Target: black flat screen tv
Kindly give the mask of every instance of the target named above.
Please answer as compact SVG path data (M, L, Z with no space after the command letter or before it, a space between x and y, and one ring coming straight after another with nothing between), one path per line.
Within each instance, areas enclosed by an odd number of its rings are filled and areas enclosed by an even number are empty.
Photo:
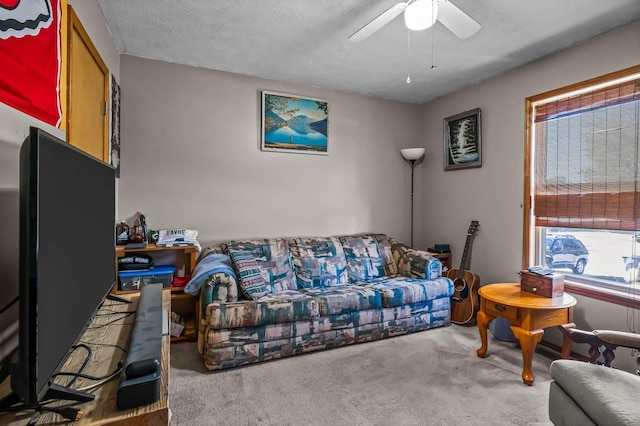
M41 401L48 398L50 389L61 390L51 382L80 336L115 282L115 173L113 168L38 128L32 128L20 151L19 319L19 345L17 359L12 366L11 377L12 390L27 407L35 407Z

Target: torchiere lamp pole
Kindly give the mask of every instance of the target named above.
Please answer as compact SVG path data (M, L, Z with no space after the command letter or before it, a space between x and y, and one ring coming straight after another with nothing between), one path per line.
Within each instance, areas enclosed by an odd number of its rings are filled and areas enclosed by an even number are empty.
M411 246L413 249L414 220L414 170L415 164L418 160L422 159L425 153L425 148L407 148L401 150L401 154L404 159L410 163L411 167Z

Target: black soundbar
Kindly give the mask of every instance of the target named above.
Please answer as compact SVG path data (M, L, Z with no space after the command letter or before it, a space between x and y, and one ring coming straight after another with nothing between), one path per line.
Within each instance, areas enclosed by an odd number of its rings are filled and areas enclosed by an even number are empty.
M146 285L142 288L136 313L136 317L131 336L127 357L120 376L120 385L118 389L116 400L118 409L128 409L153 403L159 400L161 389L162 337L162 283Z

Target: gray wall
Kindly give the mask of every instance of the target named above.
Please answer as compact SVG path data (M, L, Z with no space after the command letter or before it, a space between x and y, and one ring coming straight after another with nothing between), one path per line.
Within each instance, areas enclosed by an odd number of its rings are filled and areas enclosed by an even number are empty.
M410 194L410 166L401 158L400 149L420 144L422 137L421 106L196 68L122 55L121 60L122 120L121 146L122 154L119 203L119 218L125 220L139 211L144 213L151 228L179 228L196 229L203 244L235 238L317 235L321 236L370 231L382 232L409 242ZM261 90L274 91L327 100L329 109L329 156L268 152L260 151ZM417 193L421 194L422 170L419 166L416 170ZM422 217L418 195L416 217Z
M433 204L423 197L423 220L426 224L421 239L428 242L450 241L453 249L453 265L459 265L470 220L475 219L480 221L480 231L474 242L470 269L480 275L482 283L517 282L517 272L522 269L522 239L524 168L524 98L638 64L640 57L640 22L636 22L569 49L431 102L423 108L424 138L428 151L440 154L428 157L425 168L426 181L439 182L429 192L441 202ZM479 107L482 111L483 164L481 168L443 172L443 118ZM588 328L611 328L627 331L627 308L582 297L578 297L575 317L578 326ZM559 344L561 334L550 330L545 336ZM631 358L620 356L620 360L635 371Z

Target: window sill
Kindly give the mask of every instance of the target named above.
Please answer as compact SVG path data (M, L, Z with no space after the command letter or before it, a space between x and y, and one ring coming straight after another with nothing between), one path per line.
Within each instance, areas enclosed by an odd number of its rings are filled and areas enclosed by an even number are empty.
M628 291L623 291L600 287L583 283L572 282L565 281L564 286L565 291L570 293L627 307L635 309L640 309L640 289L635 290L631 286Z

